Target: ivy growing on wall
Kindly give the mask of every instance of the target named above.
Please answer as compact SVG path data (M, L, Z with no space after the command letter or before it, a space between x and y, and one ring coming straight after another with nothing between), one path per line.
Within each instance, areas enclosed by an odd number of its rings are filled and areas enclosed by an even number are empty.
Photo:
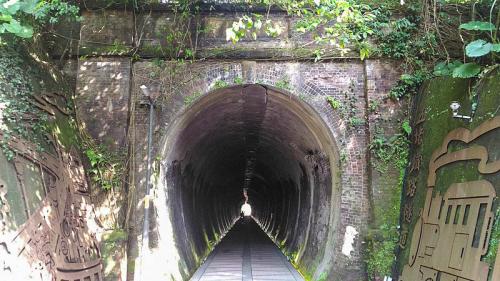
M365 124L365 119L358 117L359 113L357 107L358 99L355 93L355 84L353 80L351 80L348 87L347 91L342 91L343 97L343 101L331 96L326 97L327 102L329 103L333 110L337 111L342 119L346 120L346 127L352 129Z
M298 20L294 28L297 33L310 35L310 42L305 43L306 47L315 46L314 57L316 61L337 55L357 54L362 60L370 56L394 59L400 61L404 73L390 92L390 98L401 99L416 94L422 82L433 76L451 76L459 78L470 78L477 77L497 63L500 47L497 34L499 29L500 13L496 1L490 0L423 0L395 1L391 0L379 1L333 0L253 0L245 3L279 7ZM399 172L399 184L394 187L394 194L387 212L379 213L381 225L371 231L367 239L366 259L369 276L389 275L394 256L394 249L398 240L398 222L400 198L404 169L407 165L409 124L404 122L399 133L391 137L385 137L381 134L376 135L370 147L376 161L375 166L382 172L394 166ZM7 149L6 142L11 134L16 134L40 144L41 150L48 116L31 103L32 83L23 76L22 62L18 58L1 55L4 51L0 49L0 90L0 102L1 114L0 129L4 136L0 144L8 157L14 155ZM32 38L40 24L57 22L61 18L78 19L78 7L61 0L0 0L0 40L7 38ZM200 9L195 0L180 0L173 3L173 28L162 35L166 45L159 46L151 45L142 47L158 57L181 60L194 60L197 56L197 37L204 32L194 20ZM118 160L103 148L89 143L85 149L91 165L91 177L105 189L109 189L117 184L123 173L123 167L116 164ZM262 32L269 36L278 36L283 31L283 27L269 19L268 14L253 14L249 13L236 20L226 31L227 39L235 43L246 37L256 39ZM363 120L356 117L355 106L350 106L354 101L347 98L355 96L346 94L345 104L330 96L326 101L347 118L351 127L359 126ZM128 54L136 58L141 35L132 49L117 41L107 48L110 53L115 55ZM108 1L106 5L125 2L138 10L138 0ZM198 97L197 93L183 100L188 106ZM214 88L226 87L227 83L221 80L215 83ZM287 80L276 87L287 89L289 85ZM485 259L495 259L490 252ZM498 213L495 228L498 234ZM235 79L234 84L242 83ZM370 108L377 106L371 103Z
M21 57L20 57L8 47L4 47L0 46L0 131L2 134L0 144L5 155L10 161L14 156L14 152L10 150L7 144L13 135L31 140L41 152L46 146L46 141L45 136L47 132L47 128L48 114L34 105L33 100L33 87L34 83L30 79Z

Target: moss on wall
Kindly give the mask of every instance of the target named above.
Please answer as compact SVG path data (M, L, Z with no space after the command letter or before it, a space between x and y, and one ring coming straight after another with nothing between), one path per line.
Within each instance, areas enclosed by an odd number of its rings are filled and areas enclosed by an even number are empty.
M105 280L121 280L120 272L115 269L120 267L120 262L126 257L125 244L127 243L128 235L123 229L119 229L109 231L103 235L101 243L101 251L104 268Z
M89 149L91 143L95 145L90 138L82 134L74 115L73 92L63 74L38 47L36 42L30 46L21 42L14 46L0 46L0 143L3 149L0 153L0 182L4 181L8 187L7 199L11 206L11 216L6 219L9 230L16 229L29 218L23 209L21 196L16 185L17 180L13 165L9 160L13 159L14 153L7 144L9 139L14 136L32 143L38 150L57 155L60 150L70 151L74 155L83 156L83 149ZM111 229L111 233L105 234L102 244L102 257L107 275L105 280L116 280L120 274L120 263L126 259L126 245L127 235L122 231ZM99 222L106 227L112 224L107 222L115 219L116 210L127 204L116 200L124 197L126 193L113 194L97 188L91 192L95 194L91 199L96 209L102 208L112 215L105 215L98 218ZM101 165L105 168L108 162Z
M54 150L46 135L55 136L66 149L78 144L78 134L72 118L71 97L71 92L60 71L53 67L48 58L35 47L22 45L19 43L15 46L0 46L0 86L2 90L0 94L0 101L4 106L2 113L1 131L4 135L2 141L6 140L12 135L31 141L41 150ZM50 102L55 103L62 110L54 110L50 113L42 109L44 105L50 108L51 104L44 99L44 95L50 95ZM4 152L8 153L4 146Z
M402 204L412 204L413 215L409 224L405 223L402 211L402 231L408 231L408 240L405 248L400 250L396 268L400 275L405 264L407 264L411 242L412 233L420 211L424 205L426 192L428 172L428 165L432 154L442 143L447 134L454 129L463 127L471 130L477 127L485 121L499 115L500 99L500 71L497 69L492 71L478 82L464 79L455 79L446 77L436 78L425 83L419 95L415 99L415 109L413 113L414 119L418 118L419 113L423 112L425 116L425 121L422 125L424 130L424 137L421 145L412 145L411 159L415 160L417 156L421 155L422 159L418 172L407 171L405 188L408 188L408 182L416 179L417 191L413 198L405 198ZM477 170L478 161L463 161L452 163L438 170L436 185L434 189L434 196L438 191L442 194L454 183L485 179L491 182L496 189L497 197L500 192L500 173L482 175ZM495 130L480 137L469 145L456 141L452 142L448 147L449 151L455 151L473 145L482 145L487 147L489 152L489 161L500 160L500 145L498 141L500 130ZM452 113L449 108L451 101L458 101L462 106L459 111L464 115L470 115L471 109L475 94L479 97L478 108L471 123L458 119L452 118ZM492 236L487 262L494 262L493 254L494 246L499 243L493 240L498 238L498 227L497 227ZM493 206L494 213L498 206L497 198ZM498 216L494 225L498 226Z

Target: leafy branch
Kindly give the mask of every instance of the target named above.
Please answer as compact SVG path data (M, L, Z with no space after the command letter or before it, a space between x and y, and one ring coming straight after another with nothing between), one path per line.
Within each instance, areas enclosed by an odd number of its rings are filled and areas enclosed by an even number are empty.
M99 185L105 190L110 190L114 188L120 187L122 175L124 171L124 168L120 158L112 153L104 147L95 145L84 150L86 155L89 160L91 168L89 172L93 181Z
M34 33L34 25L48 23L57 23L61 18L65 17L73 19L78 19L79 8L65 1L59 0L0 0L0 40L2 35L9 34L22 38L31 38Z
M375 16L368 5L361 4L353 0L266 0L264 1L250 1L258 4L262 4L279 7L285 11L291 16L295 16L298 20L294 27L297 32L304 34L309 34L313 40L305 45L315 44L318 50L316 53L317 59L329 52L339 52L342 56L352 51L354 48L358 50L361 59L367 58L371 52L371 47L367 39L373 32L368 23L374 20ZM240 17L238 21L234 22L232 26L226 30L226 37L235 43L242 39L249 36L256 40L259 31L263 30L268 36L278 36L283 32L284 28L277 23L273 23L267 16L252 14L251 16L247 15Z

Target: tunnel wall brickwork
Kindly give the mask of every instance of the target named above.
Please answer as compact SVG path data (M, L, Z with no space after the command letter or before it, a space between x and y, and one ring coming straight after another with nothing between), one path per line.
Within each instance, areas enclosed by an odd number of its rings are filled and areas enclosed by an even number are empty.
M359 61L355 60L344 60L320 63L298 62L260 62L247 60L219 61L180 64L173 62L164 62L159 65L153 61L142 61L124 64L123 59L109 58L87 59L79 65L77 94L88 94L97 96L119 86L102 74L95 65L106 65L111 68L104 73L117 73L121 80L118 85L131 85L129 110L133 120L136 164L134 170L138 192L144 192L148 113L144 98L140 94L138 86L142 84L148 85L152 90L161 92L156 109L155 146L156 155L159 149L158 145L165 136L170 124L193 104L204 96L217 89L242 83L255 83L274 86L300 99L312 107L325 123L333 137L338 155L337 163L330 163L340 165L340 183L332 187L340 190L339 205L333 207L340 210L338 225L329 230L335 237L330 246L335 249L324 251L322 259L317 256L305 256L298 265L311 275L333 270L344 280L354 280L363 275L362 248L363 232L371 218L372 193L379 194L377 199L383 201L383 192L376 188L377 182L371 178L368 164L367 147L375 126L391 127L396 121L392 114L399 114L398 109L400 105L387 101L386 97L391 86L397 78L399 73L395 63L376 60ZM114 98L109 98L109 102L100 102L96 104L88 101L80 105L92 106L93 110L110 112L101 122L111 121L125 126L124 113L126 108L117 106L109 111L109 103L120 102ZM353 226L359 233L354 241L353 250L349 256L341 254L347 226ZM142 223L142 207L136 210L135 234L138 238ZM368 103L376 99L386 110L375 112L367 111ZM192 262L184 265L185 277L194 269L194 265L200 262L200 257L191 257ZM343 105L336 110L327 102L326 97L332 97ZM110 137L116 140L126 138L124 131L117 132ZM392 112L381 117L379 112ZM81 116L84 121L92 116ZM134 245L128 251L134 254ZM140 245L136 245L135 251L136 255ZM127 96L119 89L120 96ZM228 227L228 221L220 224ZM345 113L353 108L354 113Z

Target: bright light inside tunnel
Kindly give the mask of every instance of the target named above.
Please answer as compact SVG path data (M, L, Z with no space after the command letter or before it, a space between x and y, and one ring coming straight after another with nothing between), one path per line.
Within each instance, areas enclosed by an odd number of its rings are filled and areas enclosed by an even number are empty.
M325 248L336 226L330 226L332 221L338 221L339 188L335 188L338 182L338 154L332 134L321 117L307 104L298 98L266 86L258 85L242 85L217 90L200 99L190 107L170 125L165 138L162 154L162 180L170 211L174 235L180 258L188 268L196 268L200 259L221 239L221 235L229 230L241 215L253 217L267 234L288 251L297 253L297 260L324 260Z
M252 209L250 204L246 202L241 206L241 212L244 217L248 217L252 215Z

